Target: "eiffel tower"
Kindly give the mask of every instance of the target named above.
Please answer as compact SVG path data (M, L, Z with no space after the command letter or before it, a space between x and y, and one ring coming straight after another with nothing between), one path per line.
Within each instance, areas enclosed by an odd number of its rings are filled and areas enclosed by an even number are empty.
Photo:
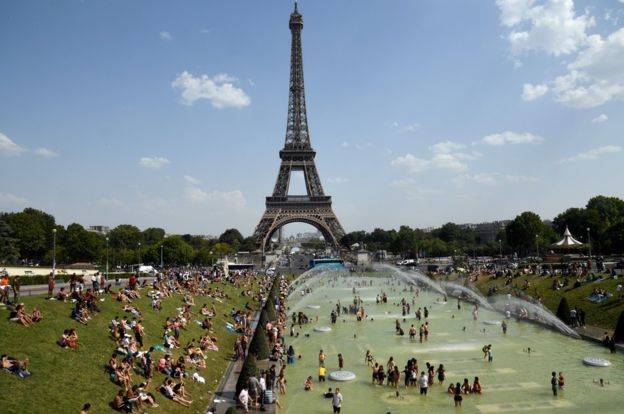
M272 196L266 197L266 209L255 230L254 235L263 252L272 235L284 225L295 222L307 223L318 229L328 243L337 249L339 245L339 241L345 233L332 208L331 196L325 195L314 160L316 153L311 146L306 113L301 38L303 23L302 16L297 9L297 2L290 17L289 26L292 38L291 46L289 96L286 136L284 148L279 152L281 163ZM307 195L295 196L288 194L291 175L293 171L303 171Z

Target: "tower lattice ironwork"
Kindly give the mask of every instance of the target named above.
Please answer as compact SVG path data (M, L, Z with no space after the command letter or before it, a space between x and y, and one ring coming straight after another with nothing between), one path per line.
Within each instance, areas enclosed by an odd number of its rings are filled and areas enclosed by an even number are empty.
M339 241L345 233L332 208L331 196L325 195L314 160L316 153L311 146L306 111L301 36L303 25L302 15L297 11L297 3L290 17L289 26L291 33L291 51L288 111L285 142L284 148L279 152L281 163L272 196L266 197L266 209L253 234L263 251L273 234L284 225L293 222L304 222L312 225L320 231L327 242L337 248ZM303 171L307 195L297 196L287 195L292 171Z

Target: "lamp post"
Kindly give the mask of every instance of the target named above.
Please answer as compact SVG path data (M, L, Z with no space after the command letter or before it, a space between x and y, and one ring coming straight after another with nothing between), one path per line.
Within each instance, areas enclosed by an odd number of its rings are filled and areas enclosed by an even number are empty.
M139 241L138 243L137 253L138 257L138 269L140 272L141 255L141 244Z
M109 238L108 236L105 238L106 242L106 278L108 281L109 275Z
M163 246L161 243L160 250L160 263L161 271L164 268L163 253L164 244Z
M537 233L535 236L536 244L536 252L537 256L535 257L539 257L540 256L539 253L539 239L538 241L539 237Z
M53 253L52 272L53 278L55 277L56 267L56 236L57 230L55 227L52 231L53 235Z
M211 267L214 266L214 259L213 252L212 250L209 252L211 256Z
M590 231L590 227L587 227L587 240L589 252L589 259L591 259L591 246Z

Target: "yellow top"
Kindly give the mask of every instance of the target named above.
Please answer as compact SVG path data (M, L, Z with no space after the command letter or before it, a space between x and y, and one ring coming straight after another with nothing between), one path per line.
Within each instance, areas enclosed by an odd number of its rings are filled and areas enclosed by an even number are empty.
M322 366L320 367L319 368L319 376L325 376L326 374L326 368Z

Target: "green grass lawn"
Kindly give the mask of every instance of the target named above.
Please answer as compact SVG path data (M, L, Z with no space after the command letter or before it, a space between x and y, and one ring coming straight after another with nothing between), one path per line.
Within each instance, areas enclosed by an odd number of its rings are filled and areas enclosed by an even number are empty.
M559 304L561 297L565 295L571 308L578 306L586 311L586 324L613 330L617 323L620 314L624 309L624 301L618 299L616 284L624 284L624 278L614 279L605 275L608 279L599 282L585 283L577 289L571 289L575 279L570 277L570 285L559 290L552 290L552 277L540 277L533 275L526 275L515 278L511 286L504 287L504 278L494 279L490 276L479 276L475 286L486 296L491 286L497 286L500 293L509 293L512 285L518 289L522 288L525 280L529 280L530 286L525 293L535 298L539 296L543 297L543 304L555 313ZM602 288L615 295L600 303L595 303L587 300L594 287Z
M0 400L0 413L78 413L85 402L92 403L94 413L114 412L108 405L120 388L110 381L105 366L115 347L115 343L108 334L108 325L112 318L126 314L122 310L123 304L113 301L107 294L105 302L98 302L102 312L95 315L87 327L69 318L72 304L45 300L43 296L23 297L28 312L36 305L43 311L44 320L29 328L8 321L8 309L0 306L0 352L22 359L29 357L31 376L23 379L5 372L0 372L0 388L3 394ZM221 303L208 297L196 297L194 311L198 312L203 303L214 304L218 312L214 319L214 332L210 334L218 338L219 352L207 351L207 368L198 372L206 379L206 384L200 384L188 379L186 383L194 404L189 409L167 399L155 390L166 377L154 370L154 378L149 390L155 394L160 408L149 408L150 413L203 413L229 362L237 335L225 330L225 322L231 320L226 315L232 307L240 308L247 302L255 308L258 304L240 295L241 290L229 284L222 284L223 289L230 295L231 300ZM177 315L177 308L182 306L182 298L179 294L163 300L161 312L152 309L143 289L142 298L132 302L143 314L146 335L144 341L145 349L156 344L162 344L163 324L168 316ZM55 344L64 329L75 327L79 336L77 350L64 349ZM191 338L197 338L205 332L192 320L182 332L180 341L184 346ZM137 384L145 379L135 372L132 383ZM155 364L162 353L155 352ZM174 360L180 355L180 350L175 350Z

